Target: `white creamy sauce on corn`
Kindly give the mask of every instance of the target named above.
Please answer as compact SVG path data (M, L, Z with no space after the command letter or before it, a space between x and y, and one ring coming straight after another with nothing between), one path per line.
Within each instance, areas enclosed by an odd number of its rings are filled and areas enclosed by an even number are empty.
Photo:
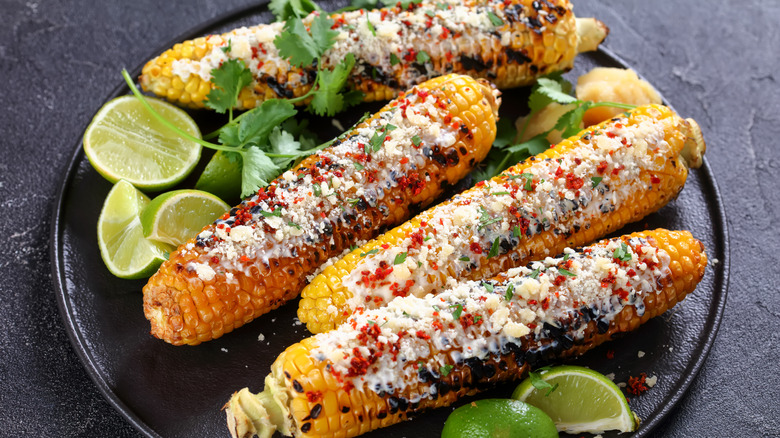
M328 362L328 370L347 387L405 396L412 403L428 397L436 397L436 385L417 385L422 381L439 381L454 368L473 358L483 360L490 356L505 354L523 344L526 349L568 349L572 342L582 339L589 322L595 321L599 330L606 330L613 318L627 306L634 306L639 315L644 314L644 297L660 291L669 274L669 255L643 239L633 238L626 242L614 240L587 248L579 254L567 248L565 256L532 263L530 269L525 267L510 269L501 280L456 282L451 280L446 289L437 295L399 297L383 308L367 310L360 309L334 331L316 335L316 347L310 354L315 360Z
M536 2L536 9L494 0L478 4L456 0L443 0L417 4L411 3L404 11L395 6L384 10L358 10L335 15L334 30L338 32L334 44L324 55L322 60L324 67L331 68L340 63L349 52L355 55L357 62L352 72L354 78L370 78L396 89L406 89L425 80L451 71L454 62L461 62L465 69L488 73L486 77L495 77L504 66L495 64L491 59L483 59L485 48L506 49L512 46L512 41L524 38L520 31L511 32L519 27L509 25L517 22L540 34L545 31L547 25L554 24L571 12L564 8L552 9L542 2ZM204 81L211 80L211 71L229 59L241 59L252 72L254 80L252 87L271 78L280 87L290 90L309 84L311 78L297 73L290 74L292 69L287 61L281 58L273 40L284 31L282 21L250 27L242 27L222 35L211 35L205 38L211 49L200 59L178 59L172 63L172 73L186 83L191 75L197 75ZM521 64L532 62L532 55L523 51L511 53L510 62ZM304 18L303 23L309 28L317 12ZM545 50L542 45L535 50Z
M487 181L420 215L423 224L398 244L372 254L366 254L343 279L343 286L352 294L343 312L350 313L353 309L378 307L398 296L428 294L442 284L444 276L462 277L464 273L486 263L489 258L510 252L524 239L551 229L557 234L569 234L587 226L605 213L619 209L629 202L630 193L640 193L649 184L661 182L639 176L662 170L665 163L656 162L655 158L668 152L670 146L665 140L663 123L646 117L631 126L624 117L602 130L590 131L590 141L584 141L558 159L536 160L519 175L506 171L503 177ZM514 260L525 259L529 254L513 253Z
M269 260L297 256L300 247L315 245L334 245L333 228L339 221L362 224L367 217L362 213L369 207L377 207L388 191L401 185L413 188L427 183L429 176L422 170L430 160L431 150L436 147L443 149L453 145L457 140L454 128L443 122L449 119L449 111L440 108L436 97L422 90L409 93L405 98L396 100L397 104L331 147L317 152L322 165L285 172L270 185L247 199L208 229L200 233L196 242L207 249L185 267L207 282L214 278L214 272L241 271L250 276L252 267L269 264ZM392 202L409 202L405 199L394 198ZM196 250L184 248L183 252ZM209 272L204 265L211 265Z

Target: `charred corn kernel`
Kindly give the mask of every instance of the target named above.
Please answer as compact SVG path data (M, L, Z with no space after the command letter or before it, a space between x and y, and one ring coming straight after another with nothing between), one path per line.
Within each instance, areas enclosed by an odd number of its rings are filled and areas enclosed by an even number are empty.
M338 139L328 148L316 153L240 204L173 253L144 288L144 311L151 323L153 335L173 344L196 344L223 335L297 296L315 269L331 257L338 255L358 241L373 238L381 228L397 224L409 217L411 209L426 205L442 193L444 187L461 179L486 155L495 137L499 94L485 81L459 75L447 75L423 83L397 99ZM464 110L455 105L452 100L459 95L467 96ZM460 120L455 127L451 120ZM475 141L477 131L481 140Z
M664 106L650 105L634 109L626 115L585 130L538 155L509 169L502 174L420 214L406 223L353 251L317 276L303 291L297 316L313 334L330 330L358 309L381 307L398 296L423 295L441 290L449 277L472 279L485 278L507 269L558 253L566 246L581 246L659 209L676 196L684 185L688 172L684 150L703 151L704 144L697 125L681 118Z
M708 261L702 245L686 231L653 230L605 240L578 252L566 249L564 257L535 262L528 267L515 268L487 281L463 281L448 285L440 294L396 299L386 307L356 313L334 331L311 337L286 349L272 365L263 393L256 395L244 389L234 394L226 406L229 429L234 437L270 436L277 429L283 434L304 437L350 437L402 421L425 410L449 405L462 397L524 376L530 369L556 359L580 355L620 333L630 331L675 305L694 289L703 276ZM339 386L324 385L330 376ZM329 412L341 412L341 417L329 416Z
M349 87L363 92L365 101L389 100L402 91L433 77L452 72L490 79L501 89L529 84L541 75L571 69L576 53L596 49L608 32L605 26L596 20L575 18L569 0L534 1L530 0L427 0L402 9L400 5L380 10L347 12L330 16L338 33L334 46L323 56L322 63L325 68L333 68L350 52L358 60L349 79ZM168 87L157 87L159 76L171 72L185 83L193 75L199 76L208 87L190 91L186 106L201 107L210 89L210 72L227 59L241 59L251 69L254 79L248 89L254 93L253 98L240 99L236 108L248 109L269 98L300 96L309 90L316 67L298 68L281 59L273 41L282 31L283 23L278 22L236 29L227 33L184 42L148 62L140 78L143 89L165 94ZM307 26L311 24L314 14L303 19ZM198 47L191 54L189 48ZM159 65L161 70L150 68Z

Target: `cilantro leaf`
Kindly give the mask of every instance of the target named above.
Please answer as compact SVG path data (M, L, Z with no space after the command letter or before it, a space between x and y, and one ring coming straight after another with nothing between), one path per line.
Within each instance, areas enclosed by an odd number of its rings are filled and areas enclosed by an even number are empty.
M286 155L299 155L301 147L301 143L295 140L293 135L283 130L276 126L269 136L268 141L270 145L271 152L275 154ZM273 157L272 160L281 168L285 168L289 167L290 163L295 160L295 157Z
M453 365L449 364L448 364L440 367L440 374L445 377L451 372L454 367Z
M237 146L240 144L239 133L239 129L238 125L227 125L220 129L219 134L219 140L223 145L232 146Z
M318 50L317 53L317 57L322 56L334 43L336 38L339 34L339 32L331 29L334 23L326 14L321 14L313 20L311 27L311 36L315 43Z
M505 151L519 153L525 156L521 160L534 155L541 153L550 148L550 144L546 137L547 133L543 133L531 138L525 142L521 143L505 148Z
M403 252L396 255L393 264L395 265L403 263L406 259L407 255L407 252Z
M587 103L583 103L575 108L561 115L556 124L553 130L560 130L562 137L566 138L579 132L581 123L585 112L591 106Z
M274 40L274 44L277 48L281 57L285 58L289 58L291 65L299 67L311 66L319 54L319 47L312 37L308 32L300 19L290 19L285 22L283 30Z
M568 94L571 88L571 84L566 81L559 75L547 77L539 78L529 97L529 107L532 112L539 111L550 103L555 102L562 104L566 104L576 102L576 98Z
M505 117L498 120L497 125L497 134L493 144L494 147L503 148L514 143L517 133L513 122L509 118Z
M322 11L322 9L314 2L310 0L271 0L268 6L275 16L278 21L283 21L293 17L303 17L314 11Z
M592 187L592 188L596 188L603 179L603 177L591 177Z
M319 84L317 89L313 92L313 96L310 107L314 113L322 116L326 115L331 116L345 108L348 104L352 104L357 100L355 95L351 95L348 92L346 96L340 93L346 83L350 73L355 64L355 59L354 55L350 53L332 70L319 70Z
M375 248L375 249L370 250L366 252L360 254L361 257L364 257L368 255L375 254L379 252L379 249Z
M493 284L485 281L480 282L487 292L491 293L494 291L494 287Z
M541 270L540 268L536 268L536 269L532 271L529 275L530 278L537 279L540 274Z
M557 270L559 274L570 277L577 277L575 276L577 275L566 269L560 268L557 269Z
M267 185L278 173L279 169L273 161L258 147L250 147L242 151L243 164L242 169L242 180L241 197L246 197L256 192L259 188Z
M430 55L426 52L421 50L417 53L416 58L416 62L420 64L424 64L431 60L431 59Z
M394 66L400 63L400 59L398 57L395 53L391 53L390 56L390 62L391 66Z
M241 146L248 145L254 145L259 146L264 144L273 128L279 125L285 120L297 113L297 111L289 101L277 99L265 100L259 107L257 107L243 115L239 125L238 134L238 138Z
M239 94L241 90L252 82L252 76L251 72L241 60L232 59L222 63L221 67L211 70L211 81L214 85L206 98L205 105L209 108L213 109L219 113L223 114L228 110L232 110L236 103Z

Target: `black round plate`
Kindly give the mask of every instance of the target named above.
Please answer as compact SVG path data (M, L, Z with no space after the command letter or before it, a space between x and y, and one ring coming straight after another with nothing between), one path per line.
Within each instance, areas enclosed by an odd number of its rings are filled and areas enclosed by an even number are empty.
M303 325L295 325L297 300L221 338L196 347L173 347L149 335L149 324L143 314L141 292L144 281L128 281L113 277L105 268L97 247L96 224L104 198L112 186L91 168L78 141L54 209L51 252L58 304L69 336L88 373L109 402L141 432L150 437L228 436L222 408L233 392L245 386L259 392L273 360L287 346L309 336ZM617 235L647 228L688 229L703 242L712 261L698 289L676 308L649 322L635 332L593 350L572 363L588 366L603 373L614 373L617 383L642 373L658 376L658 384L639 397L630 397L630 406L644 420L634 437L646 436L674 407L697 374L715 338L725 304L729 269L727 229L722 201L707 161L700 170L693 170L679 198L641 222L622 229ZM234 12L189 31L150 56L184 39L271 19L264 4ZM416 419L365 436L414 436L437 437L451 408L443 408L424 414ZM571 78L595 66L628 67L607 49L579 56ZM505 92L503 117L514 117L525 109L527 89ZM366 111L376 109L378 105L365 105L338 117L347 127ZM337 134L331 124L322 119L315 121L324 139ZM479 398L510 396L514 384L483 394ZM200 123L208 126L210 114L204 111L192 113ZM106 100L129 93L123 83ZM604 437L618 436L607 432ZM261 333L265 341L257 341ZM132 73L137 77L140 67Z

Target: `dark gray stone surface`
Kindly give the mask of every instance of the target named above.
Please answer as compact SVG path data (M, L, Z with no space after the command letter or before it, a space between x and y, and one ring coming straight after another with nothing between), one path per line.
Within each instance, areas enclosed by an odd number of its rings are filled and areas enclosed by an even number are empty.
M0 380L0 436L134 437L138 435L102 397L82 367L68 339L56 305L50 273L49 240L52 204L76 141L103 100L120 81L119 68L135 66L147 59L157 47L180 33L219 14L252 2L248 0L126 1L1 0L0 5L0 104L3 135L0 159L0 242ZM778 436L780 424L779 392L775 377L780 359L780 301L777 297L779 275L773 257L780 248L777 233L780 197L776 174L780 166L780 150L773 145L780 134L780 91L777 74L780 43L780 3L771 1L718 2L661 0L580 2L576 5L577 14L598 16L612 28L606 45L648 78L684 116L699 120L708 142L708 158L725 200L731 237L731 277L728 301L720 332L704 367L674 413L657 430L656 436Z

